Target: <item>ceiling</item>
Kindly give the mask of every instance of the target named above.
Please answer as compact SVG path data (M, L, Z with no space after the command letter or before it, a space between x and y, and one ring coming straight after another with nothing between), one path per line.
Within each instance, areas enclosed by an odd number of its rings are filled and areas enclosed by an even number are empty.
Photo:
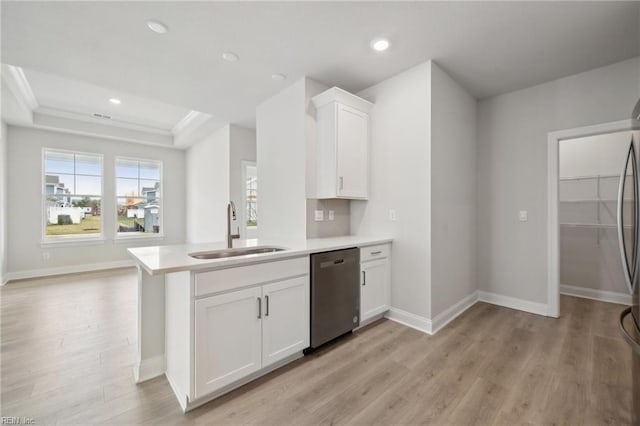
M134 95L118 90L107 89L99 86L63 77L35 71L25 68L23 71L40 108L54 109L58 111L89 115L98 114L109 117L108 119L122 123L139 125L152 129L170 131L191 111L186 108L161 102L156 100ZM118 106L108 100L114 97L122 102Z
M434 59L475 97L482 98L545 82L640 55L640 2L256 2L20 2L2 1L2 62L26 68L26 74L48 73L132 95L211 114L217 121L253 126L257 105L304 75L324 83L356 92L428 59ZM388 52L376 53L369 48L370 40L378 36L388 37L392 43ZM169 26L169 32L162 35L151 32L146 25L148 19L160 20ZM241 60L231 63L223 60L220 55L227 50L235 52ZM52 97L65 96L54 89L35 89ZM271 79L273 73L286 74L287 80L278 82ZM147 119L165 121L164 113L149 114ZM90 108L96 108L95 100L85 100Z

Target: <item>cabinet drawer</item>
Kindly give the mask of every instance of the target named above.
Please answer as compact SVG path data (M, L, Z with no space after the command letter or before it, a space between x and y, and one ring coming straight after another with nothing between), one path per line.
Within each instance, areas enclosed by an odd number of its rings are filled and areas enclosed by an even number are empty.
M360 248L360 260L361 262L389 257L390 249L390 244L380 244L382 245L369 246Z
M309 274L309 256L291 259L264 263L200 273L195 273L195 296L199 296L273 281L295 276Z

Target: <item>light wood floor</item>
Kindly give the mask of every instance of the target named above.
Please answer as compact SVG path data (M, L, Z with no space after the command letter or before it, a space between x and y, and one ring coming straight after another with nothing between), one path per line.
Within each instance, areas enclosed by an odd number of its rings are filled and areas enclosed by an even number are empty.
M7 285L1 289L1 415L33 417L38 424L269 424L437 424L560 424L573 425L630 424L630 352L615 326L621 306L562 296L562 318L555 320L479 302L435 336L428 336L385 319L345 339L183 416L164 376L136 386L132 376L136 340L136 277L132 269L113 272L27 281Z

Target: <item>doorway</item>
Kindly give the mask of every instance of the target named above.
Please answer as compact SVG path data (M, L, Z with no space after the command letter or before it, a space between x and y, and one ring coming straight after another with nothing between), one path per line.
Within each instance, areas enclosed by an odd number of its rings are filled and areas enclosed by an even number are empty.
M256 162L250 161L242 161L242 183L243 187L242 208L241 217L242 221L243 239L252 239L257 238L257 234L258 218L257 214L258 208L258 179Z
M615 288L603 283L608 280L617 282L622 276L616 224L617 190L625 153L618 148L624 144L616 140L626 139L627 149L632 130L639 127L632 119L616 122L549 133L548 140L548 316L560 317L560 293L571 293L583 297L598 298L609 293L617 293L617 284L624 286L624 277L620 283L611 283ZM598 276L594 279L587 279L585 271L589 269ZM589 259L596 263L589 264Z

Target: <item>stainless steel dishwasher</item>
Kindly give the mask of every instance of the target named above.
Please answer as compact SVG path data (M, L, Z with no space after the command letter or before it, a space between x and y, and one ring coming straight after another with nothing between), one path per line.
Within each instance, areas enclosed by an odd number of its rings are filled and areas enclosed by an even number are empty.
M315 348L333 339L351 331L359 325L360 315L360 283L359 248L353 248L313 254L311 256L311 348Z

